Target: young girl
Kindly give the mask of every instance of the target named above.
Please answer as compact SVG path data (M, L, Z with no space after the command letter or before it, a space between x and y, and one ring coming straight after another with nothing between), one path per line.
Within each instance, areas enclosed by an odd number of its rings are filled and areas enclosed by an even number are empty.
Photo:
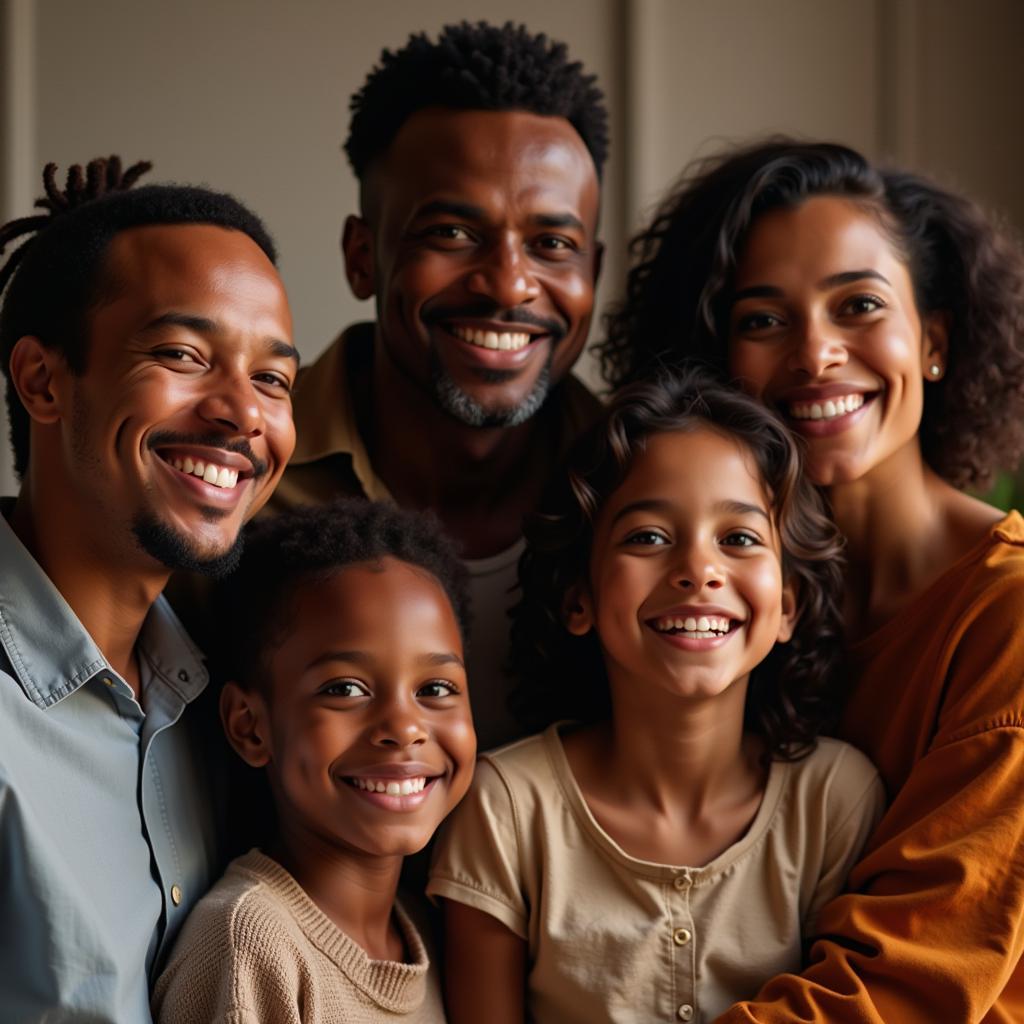
M514 641L525 704L536 720L579 719L485 756L476 783L439 842L428 892L446 899L446 998L451 1021L556 1024L707 1019L778 971L797 969L819 908L837 893L883 805L878 775L857 750L833 740L815 740L825 710L835 702L839 641L837 604L839 543L812 488L802 479L795 443L769 412L704 375L693 373L624 391L576 453L565 482L557 485L529 530Z
M224 728L239 756L268 775L276 820L271 841L237 859L191 914L152 996L154 1017L169 1024L208 1024L212 1021L326 1024L334 1022L444 1024L441 1000L420 933L395 899L403 857L421 849L468 786L476 752L462 655L467 609L464 569L450 544L422 516L384 504L348 501L291 512L258 525L248 538L243 562L222 596L219 632L236 681L225 684L220 703Z
M744 390L777 410L804 442L809 476L824 488L848 550L844 611L853 684L838 731L876 762L892 801L863 861L853 869L849 895L825 908L820 919L823 936L802 976L776 977L753 1002L730 1011L729 1023L813 1021L820 1024L957 1021L1024 1022L1024 633L1024 523L1016 512L1005 515L963 491L988 486L996 469L1017 467L1024 445L1024 258L1018 245L971 202L913 174L880 170L849 148L781 139L724 154L692 169L636 244L627 302L610 323L604 365L616 385L695 355L729 373Z

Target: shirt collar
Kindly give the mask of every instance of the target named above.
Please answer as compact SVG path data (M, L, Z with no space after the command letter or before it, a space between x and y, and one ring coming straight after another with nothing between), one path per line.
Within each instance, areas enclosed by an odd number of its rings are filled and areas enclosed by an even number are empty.
M372 322L361 322L348 327L300 377L293 404L297 443L289 465L301 466L335 455L347 455L351 460L353 470L366 496L373 500L391 500L391 495L373 471L370 458L357 427L354 402L351 396L351 367L372 360L375 326Z
M14 499L0 499L0 562L4 567L0 591L0 643L26 696L43 709L53 706L96 675L113 673L107 660L56 587L14 533L6 518L13 507ZM209 678L200 654L162 595L148 612L138 639L156 673L187 703L203 690Z

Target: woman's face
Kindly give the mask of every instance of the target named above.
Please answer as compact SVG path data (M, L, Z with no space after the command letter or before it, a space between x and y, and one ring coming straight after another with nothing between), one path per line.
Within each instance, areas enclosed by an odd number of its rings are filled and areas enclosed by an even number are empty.
M921 421L925 380L938 380L945 367L945 329L939 317L924 325L916 307L909 270L872 212L840 197L818 196L797 207L767 212L753 224L740 257L728 323L729 367L746 391L780 412L790 427L806 439L808 473L817 484L829 486L859 480L898 453L918 453L917 433Z

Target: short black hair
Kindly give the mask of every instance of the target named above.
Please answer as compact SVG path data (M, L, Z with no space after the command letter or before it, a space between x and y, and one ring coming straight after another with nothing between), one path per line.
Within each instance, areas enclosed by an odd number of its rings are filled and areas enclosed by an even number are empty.
M772 210L797 207L813 195L845 198L875 214L908 268L920 314L943 313L949 317L948 364L941 380L927 382L919 436L923 458L936 473L958 488L987 486L998 468L1014 468L1024 453L1024 253L1017 238L970 200L915 174L877 167L858 152L843 145L776 137L707 157L692 164L662 202L650 224L630 242L635 262L627 277L626 299L606 318L606 339L597 346L605 379L613 389L695 358L724 371L728 366L728 313L732 281L748 232L759 217Z
M344 148L357 179L362 180L371 161L386 151L404 123L414 112L431 107L471 110L520 110L539 115L565 118L575 128L591 155L600 178L608 147L608 119L602 93L596 85L596 76L585 74L580 63L569 61L566 44L550 41L545 34L533 34L524 26L508 22L500 28L483 22L464 22L445 26L435 43L425 33L413 34L399 51L383 50L379 63L350 101L352 116Z
M437 580L453 607L465 644L470 624L467 570L433 514L402 509L391 503L347 498L320 505L303 506L251 523L245 530L243 555L236 571L219 584L214 601L217 626L216 674L222 679L234 679L246 686L266 687L265 657L283 640L291 624L290 610L293 594L306 583L325 580L349 565L379 562L387 556L424 570Z
M745 708L745 727L763 738L768 756L793 761L812 750L818 734L836 720L846 692L841 666L843 639L840 600L842 589L842 541L821 496L803 473L799 448L784 424L767 408L701 368L689 368L623 389L569 455L568 470L553 477L538 512L526 520L527 547L518 569L523 598L513 611L512 662L519 682L512 698L513 709L527 728L537 729L563 718L599 722L611 713L608 677L599 643L592 629L586 636L571 635L564 623L565 600L572 588L587 579L595 521L610 495L621 485L648 437L667 432L710 429L737 441L751 454L767 493L781 543L782 578L795 584L798 616L790 641L778 643L751 673Z
M86 367L87 316L106 288L105 257L112 239L123 230L149 225L208 224L245 232L276 266L276 247L261 220L232 196L199 187L172 185L132 186L152 165L142 161L124 171L117 155L91 161L84 172L80 165L70 167L63 191L55 184L56 164L47 164L43 174L45 194L34 204L47 212L14 220L0 228L0 255L10 242L27 234L32 236L11 253L0 272L0 356L7 381L6 397L16 472L22 477L28 465L30 421L10 378L9 362L15 343L25 335L37 336L46 347L61 352L71 371L80 375Z

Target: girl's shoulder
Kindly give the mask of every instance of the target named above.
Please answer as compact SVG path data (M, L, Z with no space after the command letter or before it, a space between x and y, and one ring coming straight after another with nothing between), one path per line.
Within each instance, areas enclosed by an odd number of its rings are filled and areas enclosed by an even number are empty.
M788 798L789 815L812 823L816 821L829 828L838 827L851 816L864 815L876 820L885 804L885 792L878 771L869 759L853 745L838 739L823 736L818 738L815 749L802 759L792 762L777 762L773 768L782 770L786 776L785 788Z
M517 790L538 787L547 788L561 776L565 759L559 732L560 722L540 733L527 737L480 755L473 786L494 785L500 779L505 786Z

